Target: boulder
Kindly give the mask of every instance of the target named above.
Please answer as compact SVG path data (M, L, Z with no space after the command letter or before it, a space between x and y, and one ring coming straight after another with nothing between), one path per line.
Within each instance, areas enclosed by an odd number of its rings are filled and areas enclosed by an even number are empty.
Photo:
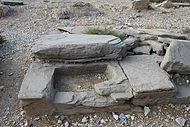
M161 64L161 68L162 68L168 72L171 73L188 74L190 74L190 49L189 51L190 45L190 41L186 41L182 40L180 41L176 41L170 44L169 48L167 49L166 54Z
M148 9L150 5L148 4L150 4L149 0L134 0L132 4L132 9L137 10L141 10Z
M99 10L89 3L79 2L76 3L71 6L67 8L60 8L58 11L58 18L61 19L69 19L75 17L91 16L103 14L103 13L99 11Z
M40 38L33 47L31 51L37 57L43 59L47 59L67 61L74 62L84 62L97 60L112 59L119 59L125 56L126 56L126 46L124 42L123 42L117 37L110 35L97 35L77 34L66 34L63 33L59 34L45 35Z

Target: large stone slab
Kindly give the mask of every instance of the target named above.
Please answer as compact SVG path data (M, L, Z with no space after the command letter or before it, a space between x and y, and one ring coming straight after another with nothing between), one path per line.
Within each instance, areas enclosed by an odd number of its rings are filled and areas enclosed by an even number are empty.
M5 5L15 6L18 5L24 5L23 1L21 0L1 0L0 2Z
M118 38L114 36L110 35L96 35L76 34L66 34L62 33L60 34L44 35L37 41L35 46L32 49L32 53L38 57L38 58L47 59L59 60L77 62L82 62L98 60L111 59L118 59L123 57L126 56L126 45Z
M162 68L168 72L175 73L186 74L190 74L190 49L189 51L190 47L190 41L185 41L181 40L183 41L177 41L172 43L167 50L166 54L161 64L161 68Z
M175 89L173 84L170 80L169 76L165 71L160 68L158 63L156 63L162 59L162 58L157 56L157 55L148 56L144 55L139 55L135 56L130 56L128 57L124 60L120 62L121 65L128 78L133 90L134 97L144 99L144 103L143 104L139 103L136 103L134 104L141 105L151 104L151 101L145 101L148 100L154 100L155 98L160 99L164 99L169 98L175 95Z

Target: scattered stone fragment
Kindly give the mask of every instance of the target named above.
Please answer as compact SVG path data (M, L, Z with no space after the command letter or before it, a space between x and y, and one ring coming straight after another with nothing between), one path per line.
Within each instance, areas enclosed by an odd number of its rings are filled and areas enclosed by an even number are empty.
M133 48L133 52L138 55L144 55L142 54L146 55L150 55L151 47L149 46L142 46L138 47L137 46L134 50Z
M120 121L121 120L125 119L125 116L122 112L119 116Z
M23 1L21 0L1 0L1 3L5 5L13 6L20 5L24 5Z
M141 10L148 9L150 5L148 4L150 4L149 0L134 0L132 4L132 9L137 10Z
M40 117L37 117L33 120L36 121L40 120Z
M113 118L116 120L120 119L119 118L119 116L113 112L112 111Z
M64 122L62 120L58 120L58 124L62 124Z
M3 72L0 72L0 75L3 75Z
M150 108L146 106L144 108L144 115L147 116L150 112Z
M12 72L7 75L10 76L11 76L15 73Z
M83 123L87 123L88 121L89 120L85 117L83 117L81 122Z
M103 119L101 119L100 123L102 124L106 124L106 121Z
M0 91L3 90L4 86L0 86Z
M64 123L64 127L69 127L69 122L68 121Z
M189 84L190 81L189 80L185 80L187 81L185 82Z
M133 114L131 117L132 122L134 119L135 121L135 116Z
M110 95L114 100L118 101L129 100L133 97L132 91L131 89L130 93L125 93L127 92L121 93L111 93L111 95Z
M172 43L169 47L166 52L166 54L161 64L161 68L162 68L168 72L183 74L190 74L190 59L189 54L190 56L190 49L189 51L190 45L190 41L185 41L181 40L183 41L177 41Z
M61 116L58 115L56 115L55 118L57 119Z
M131 116L132 115L128 114L124 116L128 119L132 118L131 117Z
M22 115L25 115L25 111L21 111L20 114L20 115L24 116Z
M184 127L186 122L186 121L183 117L179 117L174 120L178 123L178 124L180 127Z
M27 119L24 125L24 127L30 127L31 125L31 124Z

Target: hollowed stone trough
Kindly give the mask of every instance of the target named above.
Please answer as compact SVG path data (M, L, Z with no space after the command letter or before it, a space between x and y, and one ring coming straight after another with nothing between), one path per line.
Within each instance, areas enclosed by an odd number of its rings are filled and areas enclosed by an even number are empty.
M32 63L26 74L22 84L21 89L19 93L19 99L21 100L23 108L27 111L28 114L51 114L56 112L65 114L66 115L70 114L83 113L88 113L100 111L109 111L131 109L131 105L126 101L133 97L130 85L118 62L110 62L108 63L104 62L102 63L74 64L68 64L52 63L46 64L36 63ZM118 93L126 93L125 97L120 99L114 98L114 94ZM94 83L92 83L92 80L96 80ZM127 91L125 90L130 89Z

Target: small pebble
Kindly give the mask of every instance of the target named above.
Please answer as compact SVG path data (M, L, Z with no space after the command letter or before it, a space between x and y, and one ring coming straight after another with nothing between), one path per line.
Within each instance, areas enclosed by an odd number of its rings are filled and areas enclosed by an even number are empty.
M37 117L33 120L36 121L40 120L40 117Z
M146 106L144 108L144 115L147 116L150 112L150 108Z
M88 122L88 119L85 117L83 117L81 122L84 123Z
M67 127L69 127L69 122L65 122L64 126Z
M0 86L0 91L3 90L4 86Z
M14 73L13 74L12 72L8 74L8 76L12 76Z
M63 123L62 120L58 120L58 124L62 124Z
M116 120L120 119L119 118L118 114L117 116L114 112L112 112L113 118Z

